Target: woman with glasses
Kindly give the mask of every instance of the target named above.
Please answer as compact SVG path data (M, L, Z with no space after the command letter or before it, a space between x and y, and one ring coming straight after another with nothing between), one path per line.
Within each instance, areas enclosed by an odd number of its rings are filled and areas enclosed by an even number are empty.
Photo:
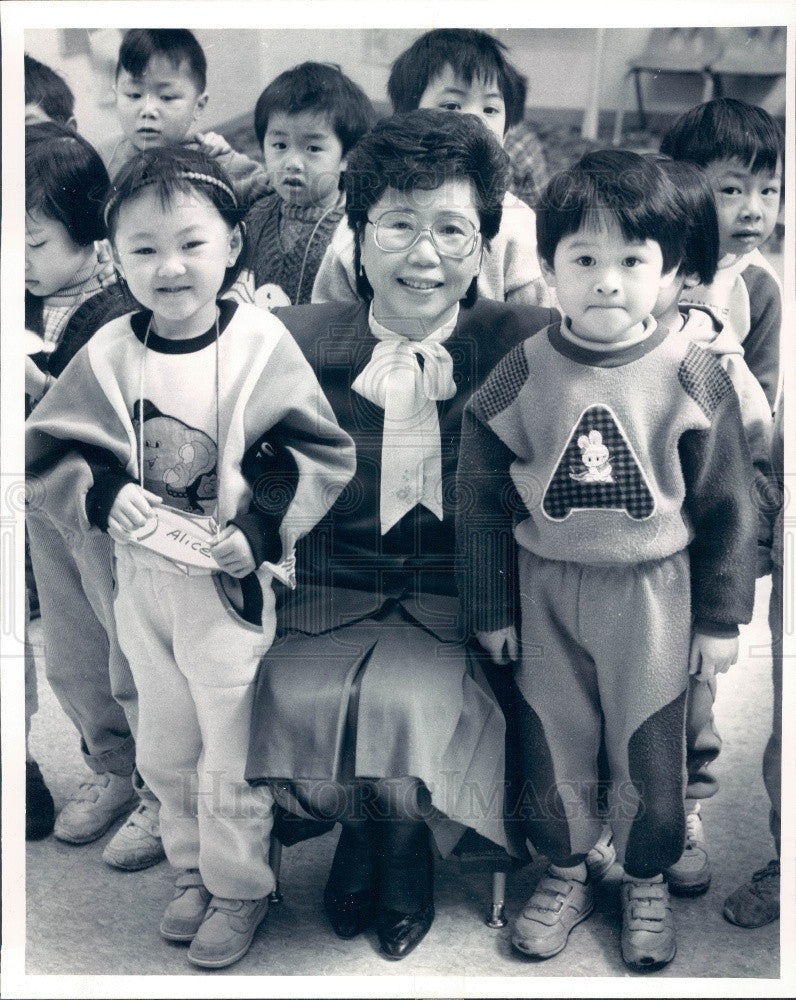
M341 426L356 440L357 473L326 519L297 551L298 588L283 601L281 635L260 667L247 778L278 783L282 803L301 815L342 822L342 831L324 894L324 906L334 931L350 939L374 923L383 957L401 959L424 937L434 917L432 842L445 857L468 827L500 846L508 847L503 818L505 722L460 617L454 570L454 486L463 406L495 364L518 342L554 320L552 310L476 300L475 287L483 250L499 230L503 198L509 178L508 158L479 118L425 109L384 120L351 151L346 174L347 219L354 233L359 303L309 305L278 311L315 370Z

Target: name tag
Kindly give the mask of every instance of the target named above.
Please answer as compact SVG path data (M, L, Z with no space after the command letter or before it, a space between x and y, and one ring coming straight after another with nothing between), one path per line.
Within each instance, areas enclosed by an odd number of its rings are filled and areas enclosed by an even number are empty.
M143 526L131 534L131 539L140 545L163 556L178 565L195 567L212 572L220 571L220 567L211 553L209 545L215 536L215 522L210 518L194 518L167 506L154 508L152 515Z

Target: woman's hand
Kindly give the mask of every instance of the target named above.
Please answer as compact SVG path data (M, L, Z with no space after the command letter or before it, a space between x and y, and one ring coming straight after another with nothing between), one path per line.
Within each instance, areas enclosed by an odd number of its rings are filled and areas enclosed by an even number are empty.
M240 528L233 524L226 527L210 545L212 554L221 569L230 575L237 578L243 578L256 569L254 558L248 540Z
M737 661L739 648L739 640L738 636L730 637L718 637L695 632L692 640L689 661L689 673L702 682L708 682L713 679L716 673L725 672Z
M117 542L121 544L129 544L131 540L130 535L145 524L152 514L151 503L159 504L161 500L158 496L143 489L135 483L128 483L120 489L111 507L108 517L108 534Z
M516 661L518 657L518 641L516 629L513 625L502 629L488 632L475 632L476 638L495 664L504 665Z

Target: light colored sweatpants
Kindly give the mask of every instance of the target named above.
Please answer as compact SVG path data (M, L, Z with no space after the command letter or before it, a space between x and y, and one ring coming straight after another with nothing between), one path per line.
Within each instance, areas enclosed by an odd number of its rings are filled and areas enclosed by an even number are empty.
M630 875L641 878L655 876L679 858L684 840L685 712L691 627L688 554L684 551L657 562L623 566L589 566L542 559L521 548L519 556L522 626L522 654L514 677L522 697L518 706L524 786L522 804L532 843L555 863L569 863L588 852L599 837L602 822L596 809L599 747L604 738L611 773L610 814L619 858Z
M79 732L85 763L96 772L130 776L135 766L135 733L137 721L137 697L129 666L117 642L114 619L113 543L108 535L96 528L81 532L56 526L38 510L29 510L26 516L31 556L39 595L47 679L60 704Z
M264 590L263 628L242 620L221 591L218 575L186 575L161 557L137 546L117 547L117 591L115 610L119 641L128 658L139 695L137 766L142 776L161 803L160 826L166 857L176 869L199 869L206 887L216 896L238 899L259 899L274 890L274 877L267 861L274 799L266 787L250 787L244 779L256 671L260 658L271 645L275 629L274 598L271 587Z

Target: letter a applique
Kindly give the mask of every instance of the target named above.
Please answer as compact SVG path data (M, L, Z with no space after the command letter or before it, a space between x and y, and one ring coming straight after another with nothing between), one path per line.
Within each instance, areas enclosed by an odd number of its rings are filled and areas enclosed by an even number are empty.
M609 407L596 405L585 409L571 433L545 490L542 507L545 514L550 520L564 520L575 510L598 509L622 510L633 519L642 520L651 516L655 508L655 501L639 462L616 416Z

